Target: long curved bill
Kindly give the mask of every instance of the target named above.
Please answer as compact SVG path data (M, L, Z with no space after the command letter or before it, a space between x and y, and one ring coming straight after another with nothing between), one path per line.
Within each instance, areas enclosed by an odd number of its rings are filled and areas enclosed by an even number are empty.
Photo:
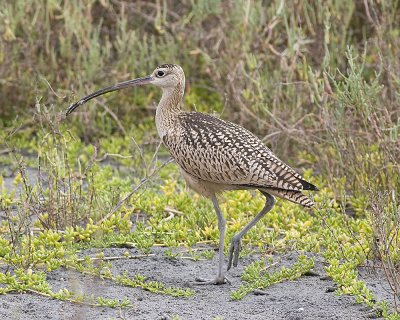
M130 87L142 85L151 83L154 77L150 76L146 76L148 77L144 77L126 81L116 84L112 86L101 89L89 95L70 105L66 112L66 116L67 116L72 113L75 109L90 100L106 93L115 91Z

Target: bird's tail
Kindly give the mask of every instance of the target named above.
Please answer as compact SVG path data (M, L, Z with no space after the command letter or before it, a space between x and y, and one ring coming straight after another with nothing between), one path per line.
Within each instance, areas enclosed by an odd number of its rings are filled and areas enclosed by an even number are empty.
M314 206L314 202L309 198L303 194L299 191L288 190L280 189L275 189L269 188L264 190L267 192L271 194L280 198L282 198L301 205L305 207L309 207L309 208Z

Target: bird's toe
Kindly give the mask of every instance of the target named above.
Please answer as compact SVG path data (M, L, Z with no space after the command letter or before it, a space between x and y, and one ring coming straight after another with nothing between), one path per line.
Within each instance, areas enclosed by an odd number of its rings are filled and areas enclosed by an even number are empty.
M227 284L225 283L231 284L231 281L225 276L217 276L217 277L213 279L197 278L196 277L194 285L218 285Z

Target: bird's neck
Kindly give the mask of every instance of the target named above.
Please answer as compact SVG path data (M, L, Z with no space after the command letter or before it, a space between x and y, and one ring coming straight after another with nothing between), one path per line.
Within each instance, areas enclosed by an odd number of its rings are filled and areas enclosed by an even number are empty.
M183 97L184 91L184 86L180 85L170 88L163 88L163 93L160 101L157 108L156 113L156 125L158 133L161 139L169 132L167 131L173 130L174 126L173 125L179 112L181 112L180 104Z

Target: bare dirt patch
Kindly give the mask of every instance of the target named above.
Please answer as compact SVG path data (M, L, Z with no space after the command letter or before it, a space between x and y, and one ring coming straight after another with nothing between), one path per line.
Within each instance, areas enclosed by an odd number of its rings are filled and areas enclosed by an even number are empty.
M259 257L255 256L242 259L240 266L228 273L233 283L220 286L211 285L199 286L193 284L194 277L214 275L217 259L194 261L187 259L170 259L165 256L163 248L152 248L153 256L132 260L113 260L113 272L117 274L126 270L129 275L142 274L150 280L160 281L166 285L194 289L197 293L191 298L179 298L151 293L138 288L131 288L118 285L108 280L104 280L61 268L48 274L48 280L54 291L64 288L97 296L122 299L127 296L132 302L134 307L122 310L102 307L93 307L55 300L32 294L9 294L2 296L0 304L0 319L164 319L213 319L217 317L225 319L366 319L368 312L363 306L357 305L351 296L338 296L333 292L327 292L335 285L329 280L324 280L323 259L317 256L314 270L321 276L304 276L295 281L287 281L268 287L265 295L250 294L240 301L232 301L230 297L231 291L237 289L242 282L240 278L244 266ZM82 254L91 255L101 251L107 256L122 256L126 249L118 248L112 248L104 250L94 249L85 250ZM279 266L292 264L297 253L274 257ZM130 249L130 254L137 254L136 249Z

